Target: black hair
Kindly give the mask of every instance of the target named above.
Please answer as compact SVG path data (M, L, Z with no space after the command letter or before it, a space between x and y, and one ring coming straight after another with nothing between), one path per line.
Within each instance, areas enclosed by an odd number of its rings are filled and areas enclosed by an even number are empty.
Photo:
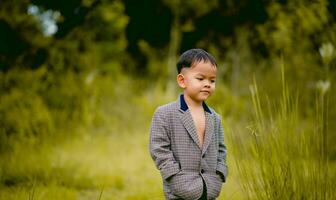
M213 65L217 67L217 64L215 58L210 54L204 50L202 49L191 49L186 51L181 55L177 64L177 70L179 74L183 68L189 68L194 64L202 61L205 62L209 62Z

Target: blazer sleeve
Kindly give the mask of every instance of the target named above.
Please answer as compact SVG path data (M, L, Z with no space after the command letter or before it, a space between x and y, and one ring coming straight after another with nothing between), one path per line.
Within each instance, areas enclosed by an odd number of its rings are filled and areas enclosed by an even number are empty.
M226 178L228 174L228 171L226 163L227 150L225 145L224 142L224 131L220 117L218 117L218 138L218 149L217 168L217 172L219 172L223 180L223 182L225 182Z
M171 145L169 133L169 127L165 116L163 110L157 109L153 117L151 125L150 134L150 142L149 147L151 156L160 172L163 179L167 179L173 175L174 175L180 171L180 167L178 162L175 159L171 150Z

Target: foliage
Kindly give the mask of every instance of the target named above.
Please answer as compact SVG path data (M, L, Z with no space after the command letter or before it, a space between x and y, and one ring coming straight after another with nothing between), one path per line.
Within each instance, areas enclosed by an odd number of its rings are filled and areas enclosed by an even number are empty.
M327 119L325 113L327 108L324 96L328 93L321 93L315 105L317 109L313 119L303 119L297 109L302 109L298 103L300 96L293 93L283 79L283 87L281 101L276 104L268 100L266 105L261 102L261 97L256 84L251 85L251 89L253 104L255 112L255 117L252 124L246 128L250 130L250 135L242 135L234 136L241 148L235 150L236 154L239 158L236 162L237 167L244 181L241 184L250 199L334 199L335 195L333 189L335 186L335 172L334 163L329 162L330 150L326 141L330 134L326 128ZM239 138L243 136L249 139Z
M22 1L2 0L0 10L0 199L74 199L114 199L148 199L153 196L162 199L161 179L148 155L147 146L148 129L152 114L157 106L176 99L178 92L174 82L176 74L175 65L177 57L182 51L191 48L204 48L215 56L219 64L216 94L207 102L223 116L229 153L230 176L219 198L230 199L334 198L332 191L336 156L336 111L332 106L336 99L335 83L336 77L336 43L335 2L331 0L320 0L313 3L306 0L284 1L252 1L212 0L205 3L199 0L185 1L149 0L141 2L126 0L64 0L56 1L26 0ZM42 16L50 12L58 29L54 34L47 35ZM252 86L252 102L248 91L255 75L259 87ZM286 85L281 81L281 65L285 65ZM33 6L39 10L34 14L28 10Z

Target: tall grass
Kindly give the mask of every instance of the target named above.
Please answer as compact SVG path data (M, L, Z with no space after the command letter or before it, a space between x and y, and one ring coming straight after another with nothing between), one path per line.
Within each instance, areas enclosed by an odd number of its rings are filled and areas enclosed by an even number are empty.
M163 199L162 182L160 175L149 155L148 148L148 133L152 115L156 107L165 103L176 100L178 94L166 92L162 84L147 84L141 80L133 80L123 74L114 77L99 75L83 85L77 83L76 75L69 73L62 84L58 84L45 91L49 86L40 80L38 72L26 72L22 75L13 73L0 80L9 87L13 81L17 81L16 88L0 91L0 126L0 199L130 199ZM243 96L236 95L223 83L218 83L216 93L207 103L222 115L227 139L234 136L234 140L225 140L228 147L228 162L230 175L223 187L219 199L264 199L335 199L331 190L335 185L335 164L328 160L331 147L326 144L331 137L328 131L328 91L322 81L316 96L315 117L304 117L300 114L303 108L300 104L300 95L287 87L283 72L282 98L275 102L259 93L256 82L251 88L255 118L247 130L250 134L243 131L238 134L230 134L229 130L244 126L251 115L249 95ZM33 88L27 88L29 81L36 81ZM85 86L84 92L78 89Z
M115 86L116 78L106 77L95 78L93 87L94 91L90 93L89 100L83 103L87 109L88 116L82 116L88 119L86 123L77 123L67 118L63 119L74 123L74 126L61 127L57 122L53 123L55 134L49 134L45 140L41 140L38 135L30 140L24 137L19 141L10 143L11 149L0 153L0 199L12 200L25 199L51 199L92 199L159 200L164 198L160 174L150 157L148 150L149 127L152 115L156 107L163 104L177 99L177 94L169 94L159 85L154 84L149 89L138 91L139 82L131 80L126 77L118 77L118 87ZM230 199L233 195L237 200L241 197L236 179L232 178L223 188L220 199ZM16 101L7 101L8 103L17 102L19 98L14 95ZM235 176L235 170L232 170L231 177ZM5 104L2 104L1 108L5 109ZM28 106L21 108L28 110ZM221 99L221 94L216 99ZM22 130L20 125L17 129ZM50 116L54 116L52 111Z
M329 163L327 140L328 136L327 121L327 112L328 108L327 99L327 91L317 92L317 97L315 102L316 110L313 118L306 118L300 115L300 110L305 108L300 107L300 94L293 89L290 90L285 80L284 67L282 67L282 93L279 101L272 101L265 95L260 94L256 81L250 87L255 115L252 123L248 128L249 135L238 134L234 141L236 148L236 165L242 180L241 185L246 194L249 199L335 199L334 188L336 188L335 177L334 163Z

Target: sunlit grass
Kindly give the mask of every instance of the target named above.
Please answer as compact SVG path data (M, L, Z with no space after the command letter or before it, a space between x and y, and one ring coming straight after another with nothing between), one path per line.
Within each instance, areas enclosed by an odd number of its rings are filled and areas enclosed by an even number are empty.
M73 126L72 132L64 132L52 140L25 140L15 143L11 151L1 154L0 167L1 184L0 189L0 199L131 199L151 199L164 199L160 174L150 156L148 148L149 130L152 114L157 106L177 99L177 94L167 94L160 87L151 89L137 96L129 92L117 92L106 87L101 87L101 91L97 91L95 103L89 106L92 122L81 126ZM230 178L223 187L220 199L242 199L243 195L239 186L239 181L235 170L231 171ZM104 80L104 84L109 84L109 80ZM56 128L59 132L64 129ZM235 162L229 161L229 165ZM123 84L123 88L128 87ZM232 160L233 156L228 158Z
M90 95L83 114L84 123L74 124L67 122L68 126L62 127L57 123L53 129L54 133L41 139L32 135L17 141L9 138L10 150L1 152L0 167L0 199L65 199L112 199L141 200L164 199L160 174L150 157L148 149L149 130L152 114L157 106L177 99L177 94L167 93L160 85L152 86L143 91L135 93L135 82L122 77L117 87L112 87L114 80L107 77L99 80L95 89ZM327 137L320 137L324 130L326 113L321 114L321 109L325 111L326 100L317 95L318 102L325 102L316 106L316 118L304 118L299 114L300 108L300 95L286 88L285 83L281 100L272 102L265 96L260 95L256 84L251 86L252 101L234 95L222 84L218 82L217 93L207 102L222 115L225 131L225 140L228 150L229 177L223 186L220 199L332 199L334 194L331 190L336 185L330 180L335 180L335 163L329 162L326 156L321 159L328 151L323 145ZM254 105L255 118L247 125L246 118L252 114L249 105Z
M139 199L149 199L149 197L162 197L160 184L154 184L161 181L159 175L154 168L147 151L145 138L138 135L133 136L117 135L112 134L107 136L101 136L81 138L70 141L52 148L47 152L40 154L38 150L26 152L23 151L15 155L11 155L12 161L6 163L6 169L10 170L5 173L8 180L23 177L20 183L13 183L13 187L2 187L0 190L2 195L9 195L7 199L12 196L13 198L26 199L30 194L30 187L34 182L35 191L34 199L45 199L46 195L54 190L58 190L77 196L82 196L83 198L90 193L96 193L97 198L101 192L101 189L104 188L101 199L104 199L109 196L115 199L127 199L133 196ZM9 192L15 189L22 191L16 194Z
M255 117L252 124L247 127L249 133L235 135L232 140L235 144L236 166L242 179L241 184L244 191L247 195L249 199L335 199L334 188L336 187L335 180L335 164L328 161L328 148L325 139L328 135L325 122L326 124L327 119L325 114L327 107L323 96L318 97L316 103L317 110L314 119L300 117L299 111L300 107L299 100L299 94L289 90L284 78L284 72L282 76L283 87L282 98L278 101L272 102L265 97L260 95L256 82L251 86L252 100L255 113Z
M25 176L24 171L26 174L26 179L19 184L14 184L13 186L0 188L1 199L27 199L32 196L35 199L133 199L163 199L162 184L160 175L149 155L148 150L148 134L143 128L139 128L140 133L127 135L126 133L100 134L75 139L53 147L37 150L31 150L28 154L23 150L12 157L12 162L7 163L6 169L11 169L11 172L5 172L13 175L9 179L15 178L15 176ZM221 197L224 198L230 196L234 199L241 199L240 189L233 170L231 177L228 182L223 188Z

